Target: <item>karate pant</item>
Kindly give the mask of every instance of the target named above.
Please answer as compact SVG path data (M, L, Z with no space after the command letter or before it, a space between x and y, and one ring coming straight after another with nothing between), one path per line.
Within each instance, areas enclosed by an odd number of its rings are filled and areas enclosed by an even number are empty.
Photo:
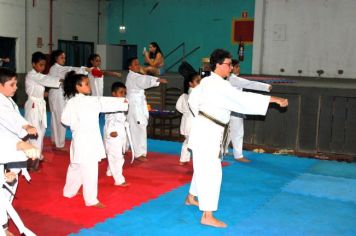
M7 212L4 205L3 204L5 203L0 202L0 236L4 234L1 233L4 232L2 226L6 224L7 224L8 220ZM0 168L0 178L2 179L6 178L4 176L4 167L1 163ZM4 194L9 191L6 191L8 190L2 188L2 185L0 189L0 194L1 194L6 198L4 199L8 199L8 196Z
M0 226L2 226L8 223L8 216L6 210L1 205L0 208ZM22 169L10 169L10 171L16 173L16 177L17 181L13 186L8 186L12 193L15 195L18 186L19 178L18 180L18 175L21 170ZM8 190L4 188L0 188L0 194L2 194L5 198L5 199L11 203L13 202L14 197ZM0 169L1 175L0 173L0 178L4 179L4 166L2 165L0 165Z
M37 132L37 137L35 138L31 138L29 139L29 143L30 143L39 149L40 153L40 160L44 159L43 158L43 153L42 155L43 147L43 141L45 133L46 128L39 123L39 121L32 121L28 120L30 124L31 124L36 128Z
M105 143L109 167L108 165L107 173L111 173L115 181L115 185L119 185L125 182L125 179L123 175L123 166L125 161L124 158L123 151L124 147L123 146L126 142L118 138L111 138L110 140L106 140Z
M188 149L189 136L187 135L185 135L185 139L182 145L180 160L180 162L189 162L191 157L191 154L189 150Z
M133 148L135 153L135 158L137 158L141 156L146 156L147 154L147 124L138 124L136 120L128 117L128 123L129 121L131 135Z
M244 119L239 117L234 117L232 116L230 120L230 124L229 128L230 136L232 142L234 158L237 159L242 158L243 156L243 151L242 153L243 147L244 125Z
M189 147L192 151L193 165L194 172L189 192L193 195L198 197L199 203L199 209L202 211L216 211L218 206L222 176L221 158L219 160L220 145L223 133L223 128L209 120L199 115L193 122L192 130L190 134Z
M61 117L65 104L65 102L62 89L51 89L49 92L49 104L51 111L51 141L56 144L54 145L58 148L63 148L65 145L65 138L66 130L65 126L61 123Z
M118 185L123 184L125 181L125 179L123 175L123 166L125 161L123 157L123 155L122 153L120 154L111 155L113 154L107 154L108 156L108 161L109 165L108 168L110 171L115 181L115 184Z
M98 189L98 161L89 161L85 163L71 163L68 168L67 172L66 181L63 192L63 196L70 198L75 196L78 192L81 186L83 185L83 195L86 206L91 206L96 204L100 201L97 199Z
M89 79L91 90L91 95L94 96L103 96L103 92L104 86L103 78L94 78L90 77Z

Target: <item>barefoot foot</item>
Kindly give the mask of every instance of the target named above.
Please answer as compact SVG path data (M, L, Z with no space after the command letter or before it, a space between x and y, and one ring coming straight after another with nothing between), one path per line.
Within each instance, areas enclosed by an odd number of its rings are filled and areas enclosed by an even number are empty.
M103 203L99 202L97 204L90 206L93 207L101 209L106 207Z
M227 226L227 224L215 218L212 214L208 214L205 212L204 212L202 217L201 220L201 224L215 227L222 228L226 228Z
M185 205L193 205L198 207L199 205L198 201L194 198L196 197L190 194L186 197L185 201Z

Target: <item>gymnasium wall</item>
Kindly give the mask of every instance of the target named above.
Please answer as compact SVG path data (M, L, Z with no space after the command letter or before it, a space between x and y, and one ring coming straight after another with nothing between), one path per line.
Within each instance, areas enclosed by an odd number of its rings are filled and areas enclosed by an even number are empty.
M16 66L18 74L25 73L31 69L31 54L36 51L41 51L44 53L49 53L49 0L0 0L0 36L16 38L17 42L16 55L17 61ZM53 0L53 49L57 49L58 39L67 40L72 40L72 36L78 36L78 41L97 42L97 19L98 0ZM42 38L42 44L38 45L38 38Z
M351 0L269 0L267 1L256 1L254 46L253 59L253 74L259 74L278 75L307 76L318 77L317 71L321 69L325 72L320 77L343 78L356 78L356 47L354 47L356 40L356 16L355 12L356 6L356 1ZM284 68L284 72L280 71ZM301 73L297 72L301 69Z
M196 47L200 46L200 49L186 59L197 69L201 64L202 57L209 57L213 49L220 48L224 48L230 51L233 55L233 57L237 57L237 45L232 43L232 24L233 18L241 18L242 11L248 12L248 17L253 18L255 0L226 0L222 1L214 0L199 0L195 1L187 0L169 0L164 1L150 0L124 0L124 10L122 15L122 6L123 0L107 1L107 37L106 42L109 44L119 44L120 40L126 40L127 44L137 44L139 57L143 63L142 53L143 47L148 48L148 44L152 41L157 41L164 53L167 53L173 49L182 42L186 42L186 52L188 52ZM251 73L252 63L252 45L246 45L245 50L245 60L241 65L242 69L242 73ZM167 58L166 65L170 65L182 56L182 48L171 56ZM126 33L119 33L119 26L123 20L126 27ZM177 70L176 66L173 71Z

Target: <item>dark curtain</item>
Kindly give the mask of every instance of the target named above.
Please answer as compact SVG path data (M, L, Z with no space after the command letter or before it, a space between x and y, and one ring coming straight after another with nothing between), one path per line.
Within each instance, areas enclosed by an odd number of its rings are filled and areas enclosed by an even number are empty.
M82 66L86 66L87 62L87 60L90 54L94 53L94 43L90 42L71 41L63 40L59 40L58 43L58 49L60 49L64 51L66 55L66 65L79 67Z

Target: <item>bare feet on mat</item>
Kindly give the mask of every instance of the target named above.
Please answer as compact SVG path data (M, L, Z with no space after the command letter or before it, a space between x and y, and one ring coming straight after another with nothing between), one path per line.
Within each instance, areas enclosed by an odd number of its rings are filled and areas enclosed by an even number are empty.
M240 157L242 158L234 158L236 161L244 163L249 163L252 161L244 157Z
M190 194L189 193L185 200L185 205L188 205L199 206L199 202L194 198L196 197Z
M126 187L130 186L130 183L126 182L119 184L114 183L116 184L113 185L120 187L126 188Z
M7 229L5 230L3 231L5 231L5 235L8 236L14 236L14 234Z
M212 212L204 212L201 219L201 224L215 227L222 228L226 228L227 226L227 224L215 218L212 214Z
M103 203L99 202L96 204L91 206L93 207L101 209L106 207Z
M184 166L188 164L190 162L179 162L179 165Z
M143 156L141 156L137 158L136 159L143 162L147 162L148 161L147 157Z

